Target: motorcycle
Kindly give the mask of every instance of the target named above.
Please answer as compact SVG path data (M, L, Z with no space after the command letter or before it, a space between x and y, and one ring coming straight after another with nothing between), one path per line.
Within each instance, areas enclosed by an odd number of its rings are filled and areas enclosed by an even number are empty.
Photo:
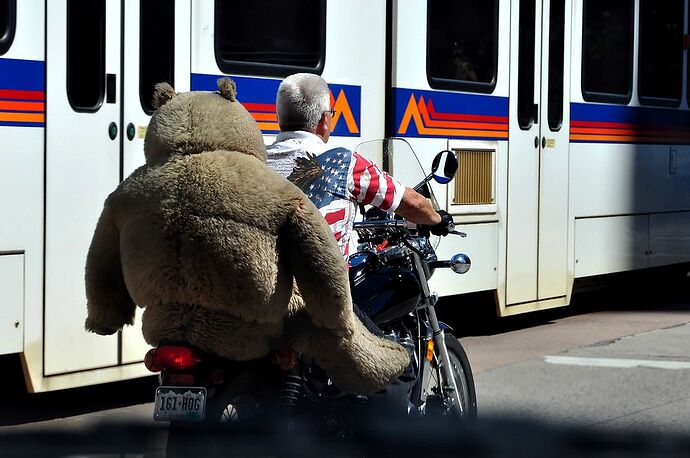
M358 251L349 258L349 271L353 301L380 329L385 337L400 343L411 356L411 369L414 379L407 401L407 414L420 416L431 414L460 418L475 418L477 409L475 390L471 368L465 352L449 326L438 319L435 308L439 297L429 289L428 281L436 269L449 268L461 275L471 267L470 257L459 253L448 260L438 260L428 228L414 226L402 219L372 208L354 227L359 239ZM154 420L171 421L171 441L173 431L189 423L212 423L241 421L270 413L285 417L287 429L295 427L291 419L305 412L317 413L321 424L342 425L329 409L333 401L366 404L367 397L339 392L308 355L299 355L287 347L259 360L244 362L229 361L182 343L161 343L146 353L145 366L153 372L160 372L160 384L155 393ZM405 181L417 176L422 177L414 189L428 197L438 209L430 181L445 185L453 178L458 166L456 157L451 151L443 151L434 157L431 173L426 174L409 144L403 139L384 139L360 144L355 150L365 155L381 153L395 170L396 177ZM450 221L446 233L465 237Z

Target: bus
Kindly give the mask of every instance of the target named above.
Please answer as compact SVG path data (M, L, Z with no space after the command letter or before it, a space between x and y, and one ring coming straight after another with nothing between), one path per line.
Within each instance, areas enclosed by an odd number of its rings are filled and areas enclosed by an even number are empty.
M297 71L321 74L330 85L335 112L331 144L355 149L361 141L393 136L410 142L427 168L436 152L449 149L461 162L454 181L433 191L467 238L446 237L437 248L440 258L462 251L474 262L464 277L438 271L431 284L443 297L483 291L494 292L497 314L505 316L568 305L575 279L690 262L690 98L688 0L291 0L0 0L0 354L20 354L28 391L42 392L139 377L148 374L141 361L148 348L141 335L139 322L108 338L85 332L84 268L86 253L105 197L144 160L143 141L152 111L151 98L154 83L167 80L179 91L215 90L218 77L230 75L237 83L238 97L255 119L269 144L278 132L274 98L281 79ZM406 163L387 163L383 153L372 158L396 176L405 176Z

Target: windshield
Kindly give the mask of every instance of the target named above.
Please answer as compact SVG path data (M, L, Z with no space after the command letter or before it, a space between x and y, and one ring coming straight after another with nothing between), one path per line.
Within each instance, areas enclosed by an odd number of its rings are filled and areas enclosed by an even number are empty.
M356 147L355 151L370 159L382 158L382 166L389 174L408 187L413 188L423 181L429 174L431 170L425 170L411 146L407 141L401 138L385 138L363 142ZM439 208L431 186L427 186L431 197L432 205L437 209Z
M412 147L406 140L399 138L386 138L363 142L356 147L355 151L370 159L382 158L382 166L389 174L408 187L414 188L428 176L430 171L425 169L422 165ZM434 195L432 187L426 185L432 205L437 210L440 208ZM435 250L440 242L440 237L431 235L429 240Z

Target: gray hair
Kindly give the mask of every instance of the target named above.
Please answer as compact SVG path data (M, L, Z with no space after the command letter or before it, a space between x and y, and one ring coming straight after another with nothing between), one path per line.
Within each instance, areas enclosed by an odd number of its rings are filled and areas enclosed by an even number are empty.
M280 85L277 94L276 103L278 120L281 131L304 130L314 132L323 114L330 110L330 92L327 84L323 78L315 74L303 73L299 73L288 76Z

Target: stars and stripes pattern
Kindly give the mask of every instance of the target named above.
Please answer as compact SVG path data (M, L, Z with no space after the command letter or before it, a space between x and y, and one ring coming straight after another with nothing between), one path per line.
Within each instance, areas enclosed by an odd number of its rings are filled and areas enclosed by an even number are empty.
M296 184L309 197L325 218L338 243L341 252L345 259L353 252L354 241L352 235L354 222L357 216L357 204L373 205L385 211L395 211L400 203L405 190L404 186L361 155L344 148L327 149L326 144L316 135L303 131L281 132L273 145L268 146L267 165L281 175Z
M351 252L353 224L357 214L357 204L372 205L386 211L394 211L399 204L405 187L362 156L344 148L336 148L324 152L315 158L322 171L320 178L310 184L304 191L324 216L337 241L342 254L346 258Z
M371 205L386 211L394 211L400 202L404 189L403 185L386 173L382 171L373 163L357 153L352 153L354 161L354 165L352 173L352 193L360 204L367 205Z

